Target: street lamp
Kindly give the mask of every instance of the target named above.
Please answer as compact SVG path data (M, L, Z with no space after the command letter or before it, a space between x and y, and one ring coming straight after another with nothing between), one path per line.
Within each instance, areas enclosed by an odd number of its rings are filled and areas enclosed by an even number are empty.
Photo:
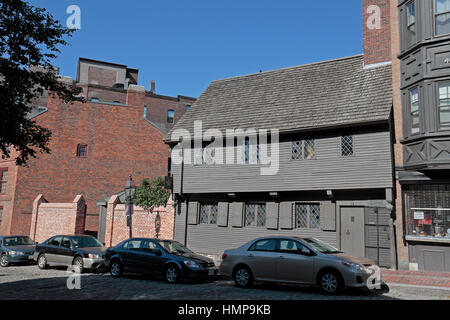
M136 189L136 188L132 179L132 175L130 175L126 183L125 188L125 203L126 209L125 213L127 216L127 225L129 228L129 234L130 240L132 237L132 216L134 212L134 209L133 204L134 206L133 200Z

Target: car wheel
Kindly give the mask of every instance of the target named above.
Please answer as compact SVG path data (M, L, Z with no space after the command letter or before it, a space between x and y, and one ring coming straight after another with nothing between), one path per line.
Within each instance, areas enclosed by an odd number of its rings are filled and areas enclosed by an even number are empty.
M178 268L174 265L169 265L165 270L164 277L166 281L167 282L171 284L177 283L179 280L180 276L180 272Z
M113 278L117 278L121 277L123 273L123 269L122 265L119 260L114 260L114 261L110 263L110 273Z
M47 264L47 260L45 254L40 254L37 261L38 267L41 269L47 269L48 265Z
M73 261L73 266L74 266L78 269L79 273L83 273L84 269L84 265L83 258L81 256L77 256Z
M8 267L10 265L8 259L7 255L6 254L2 254L0 258L0 266L3 267Z
M252 275L248 267L246 267L242 266L237 269L236 270L234 274L234 280L236 284L240 287L250 287L252 284L253 280Z
M330 270L322 273L319 280L320 282L320 286L323 292L324 293L330 295L336 294L340 292L342 290L343 284L341 277L336 271Z

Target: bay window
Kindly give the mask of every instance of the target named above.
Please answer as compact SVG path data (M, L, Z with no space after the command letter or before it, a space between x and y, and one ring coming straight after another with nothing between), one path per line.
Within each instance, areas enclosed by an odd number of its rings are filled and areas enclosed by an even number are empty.
M450 129L450 81L445 81L447 82L441 82L439 85L439 127L441 128L445 128Z
M416 88L410 91L410 106L411 126L411 132L412 134L416 134L420 132L419 110L419 97L418 88Z
M435 26L435 33L436 35L440 35L449 34L450 32L450 0L435 0L434 3Z
M415 1L414 1L407 6L407 39L408 45L409 45L413 44L416 40L416 27L415 6Z

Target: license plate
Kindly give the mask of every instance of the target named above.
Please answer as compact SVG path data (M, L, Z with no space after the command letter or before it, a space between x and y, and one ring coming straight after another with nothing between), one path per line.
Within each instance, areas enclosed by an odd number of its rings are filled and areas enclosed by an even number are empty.
M215 274L215 270L214 269L210 269L209 271L208 269L208 275L210 275L210 276Z

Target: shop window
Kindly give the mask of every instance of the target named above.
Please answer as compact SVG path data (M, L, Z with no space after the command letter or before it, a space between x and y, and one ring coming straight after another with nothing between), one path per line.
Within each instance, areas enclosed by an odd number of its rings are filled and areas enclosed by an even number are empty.
M320 229L320 204L308 204L296 203L295 206L295 216L296 228L301 229Z
M435 238L450 239L450 185L412 185L406 186L405 194L407 235L411 236Z
M0 194L5 194L6 192L7 181L8 175L8 170L6 169L0 169Z
M246 204L245 209L245 226L265 227L266 223L266 204L258 204L252 203L254 204Z
M212 204L201 203L200 206L200 224L217 224L218 207L218 203Z
M435 0L434 3L435 26L435 33L436 35L440 35L449 34L450 32L450 0Z

